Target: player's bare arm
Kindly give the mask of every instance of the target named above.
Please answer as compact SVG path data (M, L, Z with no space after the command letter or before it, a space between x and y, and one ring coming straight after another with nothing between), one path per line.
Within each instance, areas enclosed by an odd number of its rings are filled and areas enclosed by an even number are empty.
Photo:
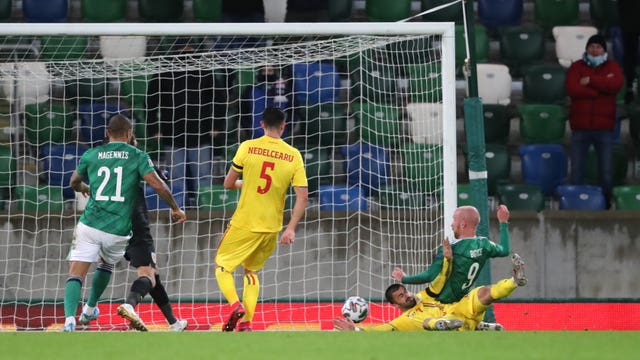
M84 194L88 194L90 190L89 189L89 185L83 182L83 178L75 171L74 171L70 180L70 184L69 185L74 191L79 192Z
M240 178L240 173L231 167L228 172L224 180L223 185L226 189L232 190L236 190L241 188L242 186L242 181Z
M294 190L296 194L296 201L292 213L291 218L280 238L280 244L292 244L295 240L295 230L299 222L304 214L307 204L308 198L308 188L296 186Z
M182 224L186 219L186 214L180 209L167 185L160 178L154 170L144 175L143 179L155 190L159 197L163 200L170 206L171 210L171 214L172 220Z

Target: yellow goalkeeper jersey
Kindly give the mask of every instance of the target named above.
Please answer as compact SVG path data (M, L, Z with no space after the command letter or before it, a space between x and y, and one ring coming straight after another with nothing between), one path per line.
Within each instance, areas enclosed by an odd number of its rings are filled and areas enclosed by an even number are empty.
M270 137L265 135L259 138L245 141L239 147L232 164L233 169L241 173L243 182L238 206L231 220L231 225L254 232L279 232L283 225L283 216L286 194L289 186L307 187L307 180L303 160L300 152L280 139Z

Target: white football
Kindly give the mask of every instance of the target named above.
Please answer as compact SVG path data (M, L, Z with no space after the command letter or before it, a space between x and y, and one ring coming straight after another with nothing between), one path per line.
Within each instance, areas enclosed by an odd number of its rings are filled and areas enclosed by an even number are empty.
M350 318L353 322L358 323L366 319L369 309L368 302L361 297L357 296L350 296L344 303L342 307L342 314L346 317Z

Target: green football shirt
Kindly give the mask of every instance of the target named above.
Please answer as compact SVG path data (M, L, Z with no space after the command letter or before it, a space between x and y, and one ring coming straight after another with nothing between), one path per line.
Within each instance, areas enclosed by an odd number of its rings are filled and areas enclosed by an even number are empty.
M479 237L459 239L451 245L453 254L452 271L441 292L435 299L443 303L452 303L458 301L471 290L478 276L488 259L495 257L504 257L509 255L510 251L510 241L507 223L500 223L500 244L495 244L485 237ZM442 248L440 247L433 262L425 272L412 276L404 276L402 282L406 284L422 284L432 282L441 270L443 259Z
M90 184L90 197L84 211L79 220L86 225L115 235L125 236L131 233L131 215L136 203L136 198L140 183L144 175L154 170L152 161L146 153L124 142L112 142L88 150L84 153L79 162L76 171L84 180Z

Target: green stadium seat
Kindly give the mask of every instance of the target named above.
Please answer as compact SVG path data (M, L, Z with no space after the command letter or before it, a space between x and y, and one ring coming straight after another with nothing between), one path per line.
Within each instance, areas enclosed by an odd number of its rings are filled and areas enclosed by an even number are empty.
M566 101L565 79L566 75L566 69L560 65L554 64L540 64L529 67L525 70L523 76L523 101L529 103L555 104L564 105Z
M151 22L180 22L182 18L184 9L184 0L138 0L138 11L140 16L144 21Z
M145 120L147 89L151 77L147 75L138 75L131 77L120 79L120 95L127 103L133 114L139 119Z
M554 26L563 26L574 25L578 23L579 15L579 0L534 0L534 21L544 29L548 34Z
M536 26L524 26L508 27L501 30L499 37L501 61L509 67L512 76L521 76L524 68L531 65L542 61L545 53L545 36L543 30Z
M83 79L74 79L65 81L65 100L73 104L83 103L98 101L104 99L108 92L109 83L107 79L103 78L92 78L94 79L85 78Z
M458 183L460 184L457 184L457 206L465 206L472 205L471 196L471 187L469 183L462 184Z
M41 38L41 47L40 60L45 61L72 61L84 58L87 47L87 37L83 36L47 36Z
M240 191L236 190L231 190L225 189L223 185L208 185L198 187L198 206L200 210L211 211L232 211L236 209L239 197Z
M475 40L476 52L475 50L476 63L484 63L488 62L489 52L489 38L485 27L481 25L475 25ZM466 38L463 25L455 25L455 34L456 68L459 73L464 65L464 61L466 57Z
M379 196L380 204L381 208L386 209L394 208L397 209L424 209L427 205L427 195L421 192L417 192L412 186L404 184L395 184L391 185L385 185L380 189Z
M316 196L320 184L332 184L331 178L332 162L329 149L325 147L318 147L316 148L312 148L300 150L305 164L305 169L308 181L308 190L310 196Z
M0 49L0 62L9 62L32 61L38 57L38 48L35 46L34 37L26 36L0 36L0 44L4 45Z
M64 209L63 191L61 187L49 186L18 186L15 191L17 200L17 207L19 211L30 212L48 213L50 214L61 213Z
M487 186L489 195L494 195L499 184L508 182L510 177L511 169L511 156L506 146L498 144L487 144L485 151L485 158L487 173Z
M542 211L545 207L545 197L540 187L536 185L528 184L503 184L498 186L497 192L499 203L505 205L512 211Z
M561 105L547 104L523 104L517 107L520 117L520 134L524 144L548 144L553 143L562 144L564 140L566 128L566 115L565 110Z
M612 152L613 186L622 185L626 182L628 169L628 156L624 144L618 144L613 144ZM599 176L597 156L593 147L591 147L588 153L584 168L585 183L593 185L599 185Z
M128 6L128 0L111 0L107 1L101 0L81 0L81 9L82 19L86 22L96 22L103 23L124 21L126 18Z
M589 11L592 24L598 28L602 32L607 32L608 28L619 24L619 18L616 0L589 0Z
M26 138L30 145L39 146L48 143L57 143L59 144L68 142L72 140L71 136L74 119L70 108L63 103L53 102L42 102L44 103L29 104L25 105L25 132Z
M441 192L442 182L443 160L442 145L406 143L400 148L400 155L403 174L404 178L413 186L417 186L416 191L428 193L437 193Z
M6 188L10 188L16 184L16 173L17 165L16 160L12 153L11 146L0 146L0 189Z
M353 5L353 0L328 0L328 17L330 21L334 22L338 22L349 21L351 16Z
M222 19L222 0L193 0L193 13L195 21L204 22L220 22Z
M463 20L463 12L462 8L463 4L464 3L460 2L433 12L422 15L422 20L428 22L454 22L457 24L462 24ZM422 11L428 10L447 4L451 3L451 0L421 0L421 7Z
M322 104L317 104L300 110L303 119L305 119L303 123L304 129L304 146L308 147L329 146L342 145L346 144L348 135L347 126L348 117L346 113L345 105L338 103L326 103Z
M370 22L393 22L408 18L411 14L411 0L396 0L392 1L382 0L366 0L366 13Z
M490 144L501 144L506 145L509 140L511 125L511 119L509 109L507 106L495 104L483 104L483 117L484 125L485 143Z
M12 1L14 0L0 0L0 21L6 21L10 20L12 13Z
M397 96L397 77L393 67L385 63L386 60L382 58L378 59L369 57L370 53L366 53L363 58L364 65L361 69L359 66L349 66L353 70L350 75L351 81L351 92L354 97L362 96L371 101L379 103L394 103Z
M613 201L615 205L615 210L640 210L640 185L628 185L626 186L615 186L612 191L613 193Z
M390 146L397 142L402 130L402 123L399 119L399 112L397 107L388 105L368 103L355 103L352 107L356 119L356 123L360 128L361 139L368 143L379 146Z
M442 101L442 76L440 63L424 63L422 64L407 65L406 69L407 69L409 85L409 94L410 102L417 103L438 103Z

